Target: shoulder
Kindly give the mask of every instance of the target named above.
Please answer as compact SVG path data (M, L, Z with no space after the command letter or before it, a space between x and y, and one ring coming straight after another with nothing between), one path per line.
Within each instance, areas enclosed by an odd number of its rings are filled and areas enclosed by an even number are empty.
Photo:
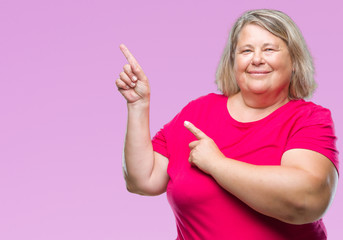
M308 149L319 153L331 160L338 170L338 152L336 146L336 139L334 125L332 119L330 110L312 102L307 102L303 100L298 100L291 103L291 111L288 111L289 115L293 114L294 117L290 119L289 124L293 125L290 131L287 145L285 150L296 149Z
M209 106L217 105L214 103L217 103L225 98L225 96L218 94L213 93L209 93L209 94L201 96L197 98L192 100L181 109L171 122L182 121L184 121L184 119L197 114L200 112L204 112L204 110L209 108Z
M189 102L186 107L203 107L207 105L215 105L219 102L228 100L227 99L227 97L221 94L211 93L209 93L209 94L201 96Z
M291 103L288 109L290 111L295 115L298 120L302 120L306 122L321 123L332 123L331 111L328 109L312 102L311 101L307 101L300 99L302 100L295 100L291 101Z
M209 93L209 94L201 96L191 101L186 105L182 108L182 109L174 118L171 122L174 125L179 125L185 121L185 120L190 121L193 123L199 122L204 120L208 118L208 116L213 115L213 112L220 112L221 107L226 100L224 100L228 98L223 95L213 93Z

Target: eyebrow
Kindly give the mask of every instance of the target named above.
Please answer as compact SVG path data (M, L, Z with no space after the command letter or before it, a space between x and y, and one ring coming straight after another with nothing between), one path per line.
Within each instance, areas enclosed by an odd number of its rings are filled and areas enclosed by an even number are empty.
M279 45L271 43L265 43L261 46L264 47L271 46L276 48L279 49L280 47ZM245 45L237 47L237 49L248 48L252 48L254 47L250 44L245 44Z
M263 44L263 47L271 46L275 48L279 48L278 49L281 47L277 44L270 43L267 43Z

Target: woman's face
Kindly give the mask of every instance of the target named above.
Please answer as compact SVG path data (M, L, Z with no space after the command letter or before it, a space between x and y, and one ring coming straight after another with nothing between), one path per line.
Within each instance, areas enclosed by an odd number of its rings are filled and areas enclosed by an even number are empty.
M292 61L287 46L284 41L258 25L253 24L249 24L244 26L239 35L235 55L234 71L237 83L241 90L242 94L264 94L262 95L269 94L278 98L283 97L288 98L288 90L292 73Z

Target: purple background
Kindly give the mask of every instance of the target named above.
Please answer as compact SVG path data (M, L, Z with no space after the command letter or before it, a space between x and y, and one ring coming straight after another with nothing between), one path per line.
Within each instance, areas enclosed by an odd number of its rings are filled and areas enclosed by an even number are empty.
M157 197L144 197L131 194L126 191L121 168L123 142L126 124L126 104L113 83L126 62L118 47L120 43L125 43L134 54L143 67L150 80L152 93L151 100L151 129L152 135L190 100L210 92L215 92L214 74L230 28L236 18L245 10L257 8L272 8L282 10L291 16L301 29L313 55L317 72L316 77L319 87L312 100L317 103L331 109L336 126L338 149L342 151L343 128L342 89L342 48L343 36L341 25L343 8L339 0L313 1L256 1L252 0L226 1L114 1L94 0L74 1L66 0L52 1L34 0L28 1L0 0L0 7L0 216L0 239L13 240L29 239L40 240L81 239L85 240L134 239L174 239L176 235L174 218L164 195ZM343 219L343 186L341 180L334 201L324 218L330 239L340 239Z

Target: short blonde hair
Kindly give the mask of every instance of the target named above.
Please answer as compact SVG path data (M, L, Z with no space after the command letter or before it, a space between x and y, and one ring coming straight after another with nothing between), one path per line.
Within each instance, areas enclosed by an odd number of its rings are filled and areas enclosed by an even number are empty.
M219 91L221 91L224 95L229 96L239 92L240 90L237 84L234 71L235 53L239 35L244 26L248 24L255 24L267 30L284 41L288 47L292 62L293 72L289 89L289 98L292 99L309 98L317 86L314 80L314 68L312 58L305 41L299 29L290 17L283 12L275 10L262 9L260 10L254 10L245 12L235 23L230 32L228 41L225 48L216 72L216 82Z

